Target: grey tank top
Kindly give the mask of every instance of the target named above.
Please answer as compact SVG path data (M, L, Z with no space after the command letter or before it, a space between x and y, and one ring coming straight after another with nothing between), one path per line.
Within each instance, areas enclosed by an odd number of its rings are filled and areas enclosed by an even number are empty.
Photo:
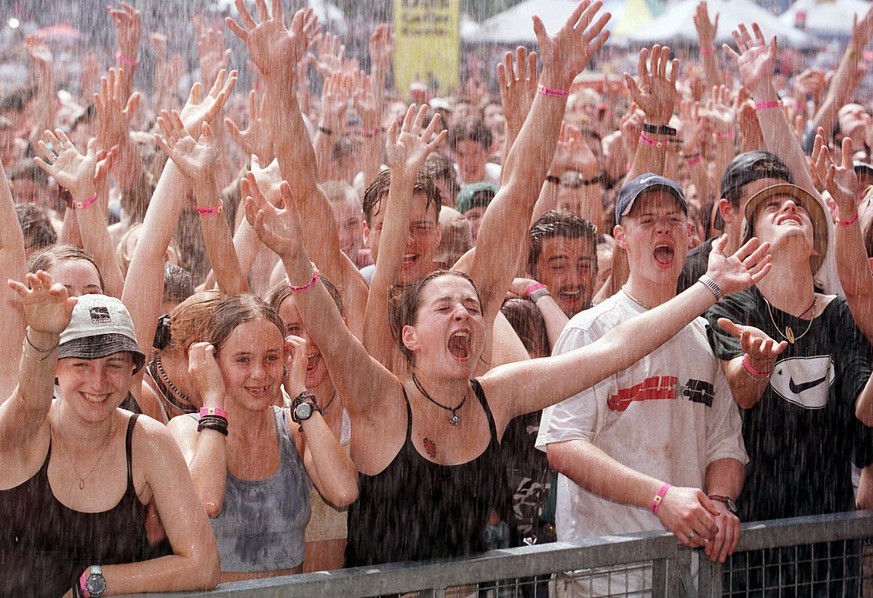
M290 435L287 410L274 407L276 429L279 439L280 465L276 472L266 479L254 481L238 479L228 472L222 513L211 521L219 548L222 572L261 572L293 568L304 561L304 532L310 517L310 505L309 500L312 484Z

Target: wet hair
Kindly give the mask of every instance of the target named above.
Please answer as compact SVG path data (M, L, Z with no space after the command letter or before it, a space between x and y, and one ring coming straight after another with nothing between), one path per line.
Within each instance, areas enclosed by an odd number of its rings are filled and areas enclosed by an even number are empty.
M369 227L374 215L379 212L382 199L388 195L391 179L390 170L382 170L367 188L364 194L363 207L365 221ZM437 218L442 206L442 201L439 190L431 177L420 171L416 176L412 193L423 193L426 197L426 207L434 206Z
M243 294L225 297L219 301L212 312L206 327L206 338L215 348L217 357L223 345L238 326L245 323L262 319L275 325L280 335L284 339L284 325L276 310L261 298L251 294Z
M36 95L36 87L32 86L18 88L12 91L0 99L0 111L4 112L9 111L19 112L24 110L27 103Z
M424 174L429 176L435 180L446 180L453 198L440 198L443 200L450 199L453 204L457 197L460 187L457 178L457 174L450 158L441 152L435 151L427 157L424 164L421 169Z
M873 257L873 220L866 225L863 231L863 240L866 252L868 258Z
M155 347L169 353L181 351L185 356L192 343L206 340L206 329L213 311L218 304L224 297L218 290L213 289L194 294L175 307L168 316L162 316L159 322L156 337ZM159 336L162 340L162 345L157 342Z
M596 255L596 228L592 223L569 211L560 212L552 210L545 213L534 222L529 231L530 245L528 260L528 272L536 276L536 265L542 250L544 240L560 237L564 237L572 239L583 238L588 238L592 240L593 255Z
M330 204L337 204L347 202L353 202L359 209L362 205L358 194L352 186L342 181L325 181L322 185L323 190Z
M501 311L517 334L528 353L532 357L547 357L551 352L549 347L546 326L542 314L533 302L527 299L514 297L505 300L501 307Z
M462 141L473 141L479 143L486 151L491 149L493 141L493 136L491 131L480 118L470 118L462 121L450 128L448 135L448 145L454 152Z
M410 365L414 365L414 354L402 341L402 331L405 325L415 325L417 321L417 314L421 304L421 295L428 283L443 276L456 276L469 282L476 293L477 299L481 302L481 297L471 277L465 273L454 270L437 270L430 273L423 278L410 285L403 286L395 285L391 287L389 301L389 322L392 334L400 350Z
M40 270L48 272L59 262L69 260L83 260L88 262L93 265L97 273L101 289L105 289L105 284L99 268L93 257L82 249L78 247L70 245L54 245L33 256L28 263L28 272L35 273Z
M268 291L266 295L265 300L277 313L283 301L294 294L286 280L277 284ZM345 316L344 302L338 289L324 274L320 273L319 278L327 290L334 302L341 316Z
M45 209L33 203L20 203L15 205L15 212L25 240L25 245L33 248L44 249L57 243L58 236Z
M9 181L12 182L21 180L34 182L34 183L44 187L49 185L49 175L34 163L23 163L10 171L8 174Z
M168 263L164 267L164 278L163 301L179 304L188 298L193 295L195 288L191 274L184 268Z

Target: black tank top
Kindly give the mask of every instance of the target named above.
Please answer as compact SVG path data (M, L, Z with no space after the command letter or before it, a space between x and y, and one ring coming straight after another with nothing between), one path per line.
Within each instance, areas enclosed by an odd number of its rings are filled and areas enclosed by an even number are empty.
M346 566L350 567L400 561L415 561L459 557L485 550L484 531L490 510L507 501L508 486L500 458L500 449L493 417L478 381L472 380L471 385L487 416L491 440L483 453L470 462L449 466L436 464L420 456L412 441L412 412L404 389L404 397L407 407L407 430L406 441L392 462L381 472L373 476L360 474L360 497L350 508Z
M125 443L128 475L127 489L119 502L110 510L97 513L86 513L73 510L60 503L51 492L47 472L52 448L50 443L44 464L33 477L13 489L0 491L0 577L0 596L36 596L57 597L69 590L88 566L136 562L149 558L150 553L144 525L146 508L138 499L132 478L131 455L132 435L138 415L129 417ZM100 469L95 477L99 479Z

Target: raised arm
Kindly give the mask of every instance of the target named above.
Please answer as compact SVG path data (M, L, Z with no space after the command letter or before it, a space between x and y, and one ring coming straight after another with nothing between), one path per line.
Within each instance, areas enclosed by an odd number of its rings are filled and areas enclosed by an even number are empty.
M73 198L73 207L84 247L94 258L104 282L104 294L116 297L122 296L123 278L114 254L114 247L107 226L105 211L108 205L108 190L107 173L111 157L104 152L97 154L96 139L89 140L85 155L81 154L62 130L58 129L54 134L46 130L45 141L40 140L38 145L43 158L35 158L35 162L64 188L70 192Z
M715 50L715 43L720 13L716 13L714 20L710 20L707 4L704 0L697 5L694 21L698 39L700 53L706 78L706 85L713 88L721 83L718 71Z
M2 162L0 162L0 279L24 280L26 271L26 261L23 234L16 215L10 188ZM0 362L10 364L14 363L20 357L25 325L21 299L17 293L7 287L0 292L0 303L3 315L0 319L0 336L3 340L0 344ZM18 381L18 371L11 367L6 367L0 374L0 402L9 396Z
M117 67L122 73L122 93L126 98L132 95L133 81L138 63L138 48L141 35L141 13L127 2L121 2L119 7L108 6L107 11L115 27L118 49L115 54Z
M528 116L503 166L502 186L486 211L478 234L476 255L471 265L469 273L481 295L486 322L493 322L514 276L528 230L531 214L555 152L569 88L576 75L585 69L593 56L609 38L605 26L610 17L609 13L598 15L602 2L585 0L578 5L562 28L552 36L547 33L541 20L534 16L534 28L543 65L539 88ZM511 248L511 254L507 256L507 248Z
M135 187L142 184L143 171L142 166L142 157L136 147L131 141L129 133L131 120L140 102L140 93L125 95L126 75L122 69L109 69L107 75L101 78L100 91L94 96L97 115L98 131L97 137L98 145L97 149L108 151L114 147L118 149L113 172L123 193L132 197L137 199L142 192ZM142 211L145 207L139 207L134 211Z

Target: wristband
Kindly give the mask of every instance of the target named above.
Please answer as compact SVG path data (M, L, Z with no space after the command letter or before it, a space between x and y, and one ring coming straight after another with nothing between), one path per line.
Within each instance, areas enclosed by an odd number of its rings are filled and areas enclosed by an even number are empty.
M318 126L318 131L323 134L329 136L333 135L333 130L322 126Z
M550 291L544 284L537 282L533 282L524 290L524 297L535 303L542 297L545 296L550 295Z
M546 96L562 98L566 98L569 94L568 90L565 90L557 88L553 88L549 87L539 84L537 88L537 92L542 95Z
M687 164L690 166L694 166L702 162L702 157L698 154L687 158Z
M122 54L120 51L116 51L115 56L117 60L126 66L135 66L138 64L136 60L131 59Z
M220 408L210 407L201 407L199 410L199 414L201 417L210 416L217 416L226 419L229 417L225 409Z
M546 182L551 184L560 185L561 181L560 177L552 175L548 175L544 178Z
M86 209L92 206L96 202L98 198L98 194L95 192L91 197L81 202L73 201L71 203L72 208L77 210L80 209Z
M89 598L90 594L87 589L86 583L87 579L90 574L90 568L86 568L82 574L79 579L78 586L78 591L77 595L85 598Z
M642 131L640 135L640 140L649 145L658 148L665 147L669 144L665 141L663 142L657 141L649 137Z
M779 100L772 100L774 101L759 102L755 104L755 110L761 110L774 108L778 108L782 106L782 102Z
M310 289L315 285L319 278L319 271L313 263L312 268L312 274L311 278L309 282L301 286L296 286L291 283L289 278L288 285L291 291L295 293L300 292L304 292Z
M714 52L714 48L712 47L708 47L706 48L702 48L700 49L700 53L703 57L707 57L712 56Z
M373 138L377 136L381 131L381 128L378 127L371 130L366 130L361 132L361 136L365 138Z
M671 487L671 484L665 482L660 488L654 497L651 504L651 508L652 512L656 514L666 494Z
M724 292L715 280L710 277L706 275L702 275L698 280L708 288L715 296L717 301L721 300L724 296Z
M845 220L838 217L835 218L834 223L841 226L849 226L853 224L858 221L859 216L859 212L856 210L854 215L851 219Z
M669 136L676 136L678 131L674 128L664 125L655 125L647 123L642 124L642 131L646 133L662 135Z
M748 359L748 354L744 354L743 361L743 366L748 375L754 379L759 380L768 380L773 371L761 371L752 366Z
M198 207L197 209L199 216L206 216L220 214L223 210L223 202L221 199L217 206L207 207Z
M735 138L735 134L733 131L729 131L724 133L718 132L713 133L716 139L720 140L727 139L731 139L731 140Z

